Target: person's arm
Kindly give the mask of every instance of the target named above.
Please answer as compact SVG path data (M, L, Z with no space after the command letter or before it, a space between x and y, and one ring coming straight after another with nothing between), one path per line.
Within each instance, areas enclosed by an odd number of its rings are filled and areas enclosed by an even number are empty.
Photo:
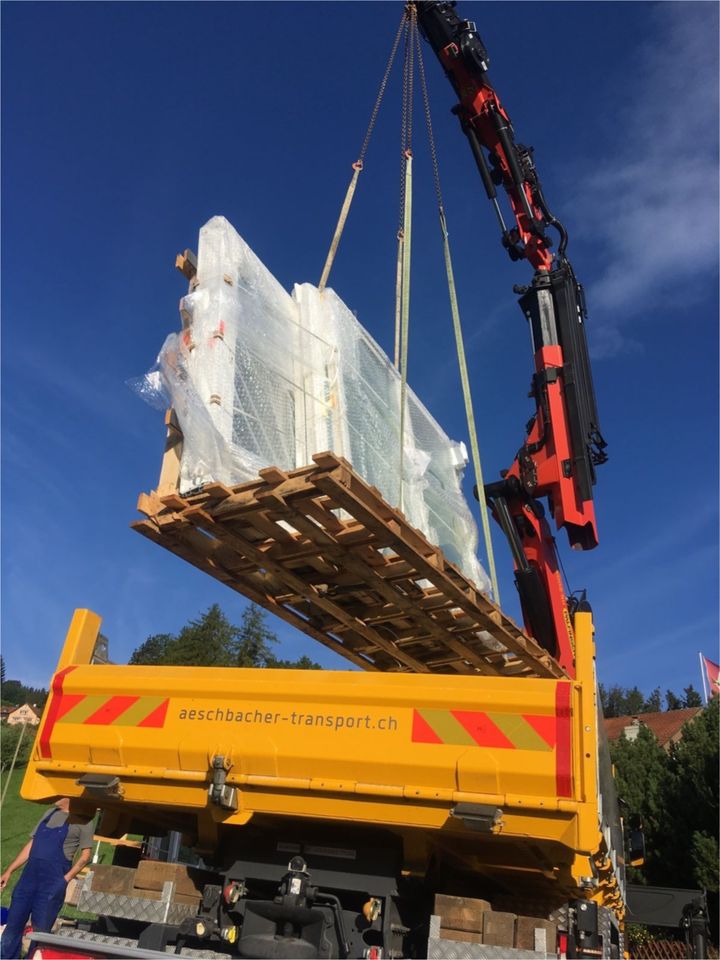
M80 854L75 862L64 876L66 883L69 883L85 866L91 858L92 848L82 848Z
M29 857L33 842L31 838L17 856L9 865L0 877L0 890L4 889L8 882L10 877L15 870L26 863Z

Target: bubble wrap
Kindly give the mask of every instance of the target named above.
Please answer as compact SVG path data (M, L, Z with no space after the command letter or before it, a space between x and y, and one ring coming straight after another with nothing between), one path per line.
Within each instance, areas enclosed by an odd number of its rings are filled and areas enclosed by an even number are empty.
M483 592L490 592L489 579L476 558L478 531L460 487L467 457L464 445L451 441L409 387L407 391L401 484L400 473L400 377L390 360L333 290L320 291L311 284L296 285L290 296L224 217L214 217L200 230L197 277L180 305L183 330L166 338L155 367L143 380L139 392L151 402L163 401L174 408L184 437L179 490L184 493L214 481L232 485L256 479L259 470L270 465L286 470L311 464L313 454L328 450L346 458L366 481L374 486L476 583Z

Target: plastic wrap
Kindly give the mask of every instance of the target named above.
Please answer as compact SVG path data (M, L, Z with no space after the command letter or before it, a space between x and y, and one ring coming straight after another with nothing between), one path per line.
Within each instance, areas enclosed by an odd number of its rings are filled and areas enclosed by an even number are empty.
M182 331L166 338L155 369L145 378L144 395L157 391L159 384L176 413L184 438L179 489L183 494L214 480L231 485L255 479L260 469L272 465L288 470L310 464L314 453L329 450L346 458L367 482L377 487L391 505L400 507L411 524L421 530L486 593L490 588L487 576L476 558L478 531L460 487L467 459L464 445L451 442L411 389L407 389L402 479L399 435L400 377L386 355L333 290L320 291L311 284L297 285L290 297L224 217L214 217L200 231L197 277L181 303Z

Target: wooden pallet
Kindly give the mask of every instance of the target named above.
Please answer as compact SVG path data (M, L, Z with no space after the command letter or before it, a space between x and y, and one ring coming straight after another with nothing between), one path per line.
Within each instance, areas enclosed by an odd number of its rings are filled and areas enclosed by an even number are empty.
M162 486L157 492L139 495L138 508L147 518L132 524L134 529L254 601L359 666L369 670L548 677L565 676L556 661L485 596L416 529L355 473L348 462L330 453L316 454L313 465L286 473L272 466L260 472L259 480L230 488L216 482L184 497Z

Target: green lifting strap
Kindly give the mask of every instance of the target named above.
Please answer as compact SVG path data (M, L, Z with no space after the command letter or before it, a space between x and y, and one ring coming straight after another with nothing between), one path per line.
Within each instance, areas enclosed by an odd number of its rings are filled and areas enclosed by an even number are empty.
M395 294L395 325L394 348L394 366L398 371L400 367L400 338L402 303L403 252L404 238L403 229L399 228L397 236L397 248L396 271Z
M353 165L353 173L342 207L320 280L318 286L320 292L324 291L330 274L355 192L359 176L363 168L363 160L358 160Z
M402 271L401 294L400 327L400 374L401 378L400 405L400 494L399 507L403 510L403 481L405 428L407 393L407 372L408 350L410 292L412 211L412 153L407 149L405 156L405 181L402 250Z
M396 278L396 343L395 348L396 366L399 358L400 384L399 449L399 509L404 510L404 449L405 443L410 292L412 213L412 150L414 71L414 56L417 40L417 24L414 6L409 4L406 8L408 16L408 27L405 37L405 51L403 73L401 130L401 227L398 233L398 274Z
M458 361L473 462L479 496L479 506L488 561L490 578L495 602L499 605L500 599L487 506L482 492L484 487L482 469L466 361L464 345L451 258L449 240L441 188L438 162L434 139L422 50L419 36L416 32L415 38L419 71L434 178L442 236L452 318L458 357Z
M474 414L465 353L464 344L452 264L449 241L444 209L440 206L439 211L450 302L466 416L470 441L473 464L477 485L480 511L487 552L490 577L495 601L499 606L500 600L494 556L487 506L483 493L484 483Z

